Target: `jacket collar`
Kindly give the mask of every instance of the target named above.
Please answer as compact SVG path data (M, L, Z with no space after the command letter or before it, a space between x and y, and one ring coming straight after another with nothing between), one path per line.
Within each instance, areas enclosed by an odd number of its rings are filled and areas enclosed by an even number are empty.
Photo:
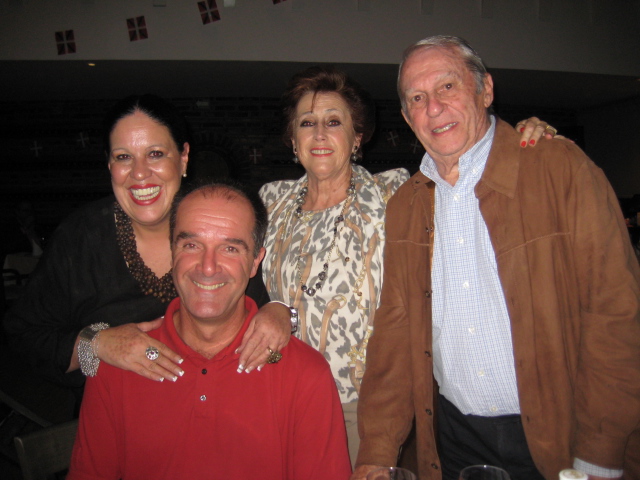
M519 145L519 135L512 127L502 120L497 119L495 135L492 146L483 175L476 186L475 191L477 198L481 198L486 195L492 190L511 198L515 197L519 171L521 147Z

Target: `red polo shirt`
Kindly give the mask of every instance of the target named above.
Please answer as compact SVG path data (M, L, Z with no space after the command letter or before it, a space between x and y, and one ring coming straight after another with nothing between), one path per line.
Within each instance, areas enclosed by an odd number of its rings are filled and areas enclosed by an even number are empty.
M314 479L347 479L351 471L342 411L335 385L328 364L318 352L293 337L282 351L283 358L278 364L265 366L261 372L237 373L238 356L235 352L257 308L252 299L246 297L246 307L249 313L242 328L232 343L213 358L207 359L189 348L177 335L172 314L179 309L180 301L176 298L168 307L162 327L149 333L182 356L184 375L175 382L155 382L131 372L115 368L103 362L96 377L88 378L81 410L79 427L68 479L251 479L255 478L301 480Z

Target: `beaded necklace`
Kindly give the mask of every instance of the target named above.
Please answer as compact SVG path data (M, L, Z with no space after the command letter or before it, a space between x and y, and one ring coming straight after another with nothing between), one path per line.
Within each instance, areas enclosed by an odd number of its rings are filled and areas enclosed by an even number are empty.
M347 197L344 202L343 208L338 216L334 221L333 238L327 254L324 259L322 271L318 275L318 280L314 286L310 287L302 283L302 274L300 262L302 255L302 244L300 244L300 253L297 260L296 269L299 282L301 286L301 290L306 294L310 296L314 296L316 292L321 289L327 279L329 264L338 236L340 230L338 227L344 220L346 211L348 207L353 201L356 195L355 182L352 175L350 180L350 184L346 191ZM306 184L300 191L296 200L297 207L295 211L296 218L301 218L304 214L302 210L302 205L304 205L308 191L308 187Z
M130 218L122 209L118 202L114 202L114 211L117 242L130 272L138 284L142 292L146 295L152 295L160 300L163 304L167 304L172 300L178 296L177 292L174 286L171 269L160 280L151 269L145 264L137 250L136 240Z

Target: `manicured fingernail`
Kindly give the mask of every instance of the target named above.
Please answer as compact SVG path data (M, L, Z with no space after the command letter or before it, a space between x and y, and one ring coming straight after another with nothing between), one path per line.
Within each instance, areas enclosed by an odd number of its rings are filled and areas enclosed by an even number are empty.
M238 354L239 348L239 346L234 352L234 354Z
M240 364L237 370L237 373L242 373L245 367L243 366L245 365Z
M249 373L254 369L251 367L250 367L246 369L245 372L246 373L248 374Z
M182 364L184 360L185 359L180 358L178 361L178 364Z
M521 143L521 147L525 147L527 143L525 142L527 141L522 141Z
M520 133L524 132L525 128L524 127L520 127L519 131Z
M178 372L179 376L183 377L181 376L183 376L185 372L182 370Z
M161 382L165 381L164 380L164 377L162 377L158 380Z
M536 140L533 140L533 139L529 141L530 145L532 145L532 146L536 144Z
M262 366L258 366L260 367L257 367L257 371L259 371L259 373L262 369Z
M177 381L178 378L179 377L174 375L172 378L172 381L175 382Z

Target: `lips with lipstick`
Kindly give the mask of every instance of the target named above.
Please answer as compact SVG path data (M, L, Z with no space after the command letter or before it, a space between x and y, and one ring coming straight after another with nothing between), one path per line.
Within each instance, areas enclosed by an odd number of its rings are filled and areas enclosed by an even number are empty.
M435 128L431 131L437 134L446 132L447 131L448 131L457 125L457 122L454 122L450 123L441 127Z
M149 186L139 187L134 186L129 188L132 199L138 203L151 203L157 199L160 195L161 187L157 185L147 185Z

